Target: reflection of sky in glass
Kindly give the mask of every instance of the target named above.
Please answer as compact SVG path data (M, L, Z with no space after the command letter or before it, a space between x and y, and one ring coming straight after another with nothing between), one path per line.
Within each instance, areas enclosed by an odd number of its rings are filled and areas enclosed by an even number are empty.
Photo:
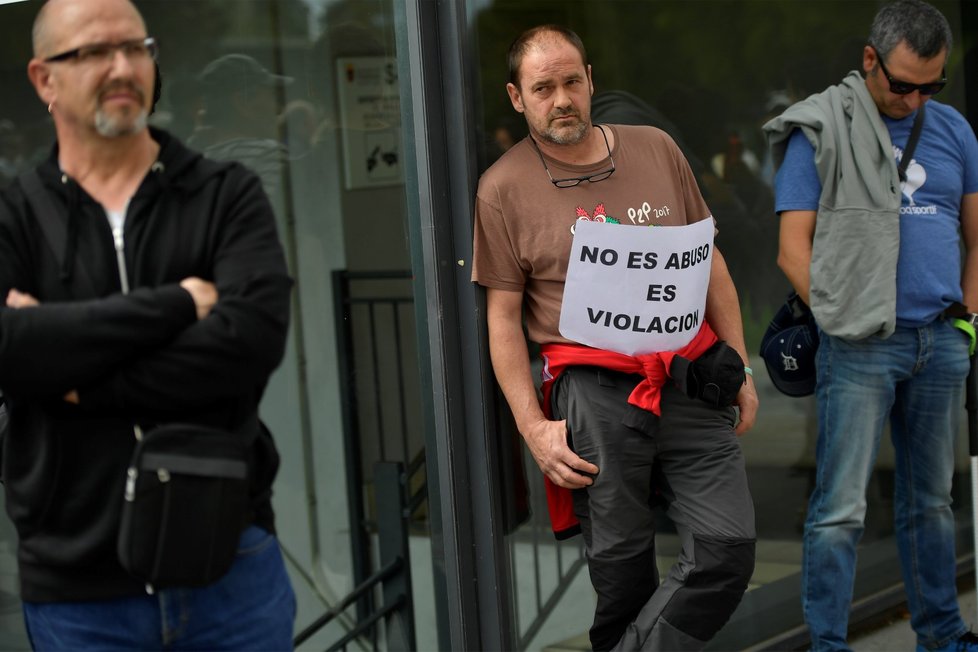
M344 4L355 5L362 3L374 9L367 14L359 13L360 20L379 30L388 30L393 29L394 2L401 2L405 0L376 0L372 3L368 3L361 0L300 0L310 8L308 13L309 33L311 40L320 38L322 26L322 17L331 6ZM479 4L492 2L492 0L469 0L470 3Z
M310 7L309 18L309 23L310 37L314 39L318 38L320 26L320 17L328 5L333 4L339 0L302 0Z
M312 8L314 13L320 13L327 5L332 3L337 0L302 0Z

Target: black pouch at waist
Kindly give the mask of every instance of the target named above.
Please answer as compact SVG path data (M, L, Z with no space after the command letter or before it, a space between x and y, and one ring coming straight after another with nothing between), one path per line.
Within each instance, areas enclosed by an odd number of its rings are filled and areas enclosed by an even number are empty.
M240 535L249 518L249 475L247 459L247 437L226 431L192 424L166 424L146 432L135 448L128 471L117 546L120 563L133 576L147 583L148 589L203 586L217 580L228 571L234 560Z
M670 367L670 374L679 388L690 398L697 398L715 407L726 407L732 405L746 379L743 361L738 353L724 341L720 340L715 343L695 360L691 361L678 355L674 357Z

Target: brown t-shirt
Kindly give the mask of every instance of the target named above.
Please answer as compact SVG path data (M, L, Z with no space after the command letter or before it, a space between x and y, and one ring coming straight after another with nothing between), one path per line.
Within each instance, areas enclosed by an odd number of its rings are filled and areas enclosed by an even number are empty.
M529 137L508 150L480 179L476 201L472 280L484 286L503 290L524 292L526 326L530 340L538 343L569 342L559 334L558 325L564 286L573 237L573 228L578 219L601 216L632 228L651 225L682 226L710 217L710 212L700 192L686 159L670 137L659 129L642 126L602 125L613 130L615 145L612 152L616 170L610 178L596 183L584 182L572 188L556 188L551 182ZM553 178L580 177L609 168L608 159L586 166L568 165L546 157Z

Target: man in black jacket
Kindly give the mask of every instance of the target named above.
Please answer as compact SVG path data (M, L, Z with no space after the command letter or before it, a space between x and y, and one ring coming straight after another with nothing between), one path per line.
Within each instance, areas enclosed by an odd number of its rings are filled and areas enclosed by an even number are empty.
M295 602L274 532L270 493L279 460L271 439L258 425L257 406L268 378L284 354L291 286L269 202L256 176L238 164L212 162L145 124L152 102L157 48L136 8L127 0L48 0L35 21L29 77L53 118L58 142L31 182L23 176L0 196L0 298L0 387L8 400L11 424L2 455L7 510L18 531L21 592L28 631L35 649L116 648L143 649L280 649L290 647ZM200 588L156 591L123 569L116 550L127 468L139 433L177 421L223 429L246 438L251 502L233 566L221 579ZM58 239L45 230L53 217L64 237Z

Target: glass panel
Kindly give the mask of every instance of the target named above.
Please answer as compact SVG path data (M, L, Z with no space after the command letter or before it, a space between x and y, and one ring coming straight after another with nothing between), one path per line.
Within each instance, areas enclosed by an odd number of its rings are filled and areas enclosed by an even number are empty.
M639 0L557 2L549 0L487 0L470 3L469 14L477 39L479 106L482 116L480 171L526 134L525 120L514 111L506 93L508 45L526 28L543 23L563 23L581 35L593 68L592 118L596 122L651 124L668 132L685 152L720 228L717 245L723 251L738 289L762 409L756 427L741 440L757 511L758 559L750 590L734 619L712 644L719 649L742 649L800 624L799 574L801 534L814 468L815 412L813 399L791 399L774 390L757 353L762 332L791 287L776 265L778 222L773 210L771 162L759 127L791 103L841 80L847 71L861 67L862 47L879 2L809 2L790 0L697 1ZM531 457L526 460L535 507L533 518L510 536L522 649L585 645L595 603L585 571L578 568L577 540L555 544L549 532L539 473ZM886 436L867 498L870 502L856 589L857 599L878 590L898 576L892 519L893 451ZM964 111L964 47L956 48L947 64L948 86L937 99ZM962 437L954 505L961 535L971 532L965 448ZM677 548L669 523L663 521L659 541L660 569L668 569ZM961 2L937 2L961 44ZM958 550L969 551L972 544L963 536Z
M239 161L257 173L271 200L296 286L287 355L265 392L260 412L276 438L282 460L274 492L277 526L299 601L297 632L333 607L354 587L389 561L377 533L385 529L378 514L397 493L375 487L376 462L399 462L408 466L411 509L404 552L413 564L414 620L407 610L412 648L437 648L427 509L419 375L407 230L397 71L393 24L393 0L144 0L135 2L161 46L159 62L163 90L150 121L213 159ZM30 29L38 3L0 5L0 21L7 35L0 47L0 78L5 92L0 114L0 184L48 154L54 135L50 118L25 78L30 49ZM25 647L17 600L14 532L5 517L0 523L0 648L13 649ZM326 648L346 634L368 606L385 604L377 588L316 635L308 645ZM358 643L368 649L388 646L386 634L369 633Z

